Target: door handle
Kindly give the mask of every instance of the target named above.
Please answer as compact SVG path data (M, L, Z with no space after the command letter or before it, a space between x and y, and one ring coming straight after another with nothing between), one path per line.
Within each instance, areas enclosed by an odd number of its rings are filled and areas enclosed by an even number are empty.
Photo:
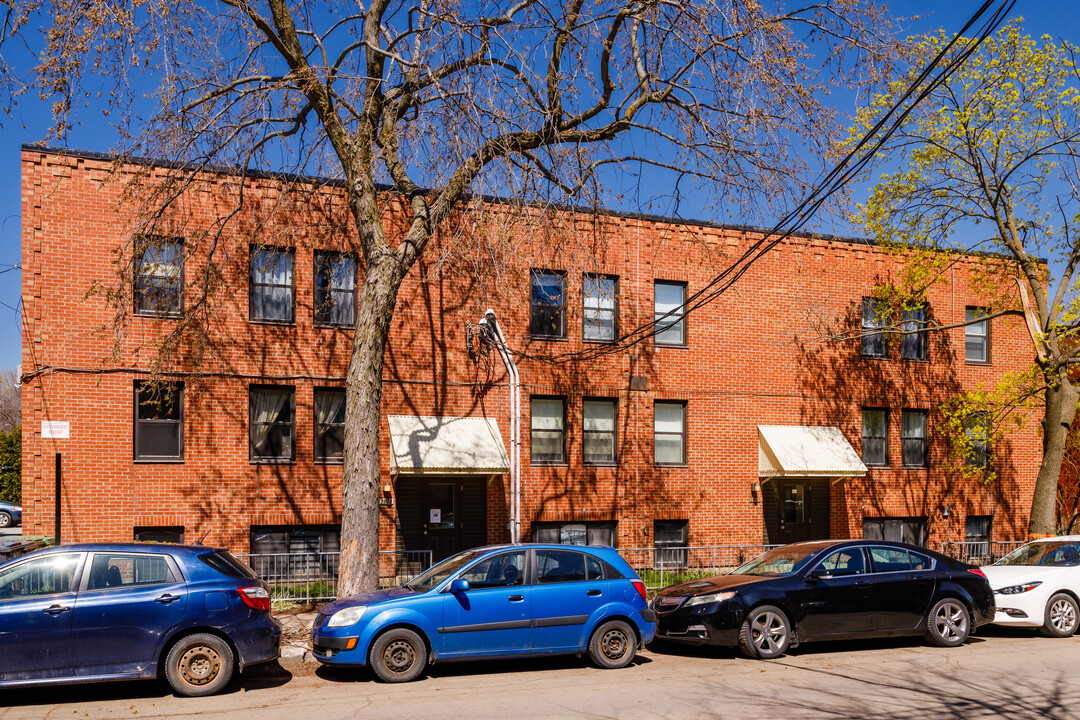
M591 589L587 591L587 595L590 596L600 596L602 593L602 591L598 589Z
M57 604L54 604L43 610L44 613L51 615L57 615L70 610L72 608L65 606L61 606Z
M182 598L179 596L168 594L167 593L156 599L156 602L161 603L166 605Z
M522 595L512 595L508 598L510 602L520 602L524 600L524 596Z

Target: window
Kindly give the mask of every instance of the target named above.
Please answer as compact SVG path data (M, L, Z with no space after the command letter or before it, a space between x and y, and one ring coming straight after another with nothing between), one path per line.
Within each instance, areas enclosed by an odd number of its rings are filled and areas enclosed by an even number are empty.
M687 344L685 315L686 287L684 283L656 281L654 287L654 294L655 344L662 345L683 346Z
M902 459L904 467L926 467L927 463L926 441L927 431L927 412L922 410L912 410L904 409L902 413Z
M160 382L136 381L134 385L135 413L134 444L134 459L147 461L183 461L183 382Z
M532 270L530 274L531 285L530 302L530 334L537 337L565 338L565 277L562 273L544 270Z
M354 255L346 253L323 251L315 251L314 256L314 319L316 324L324 325L351 326L355 325L356 307L356 259Z
M984 317L988 314L987 308L969 307L966 310L965 321L969 324L965 325L965 361L971 363L986 363L990 362L989 353L989 320Z
M616 539L616 524L610 521L602 522L568 522L533 522L532 529L533 542L542 543L552 543L583 546L588 545L595 545L614 546Z
M686 444L686 404L681 402L667 402L655 401L654 406L654 463L664 465L685 465L687 461Z
M870 540L881 540L898 541L916 545L925 545L927 534L927 522L926 517L900 517L878 518L863 517L863 538Z
M964 419L964 430L969 446L966 462L966 466L982 468L987 466L989 459L990 437L989 416L982 412L975 412Z
M175 581L164 555L105 554L96 552L93 557L88 579L87 590L94 590L161 584Z
M250 548L252 555L248 560L251 567L261 578L269 580L300 576L309 582L318 572L328 579L336 576L338 569L338 553L340 549L340 525L308 525L304 526L250 526Z
M250 459L257 461L291 461L294 456L295 441L294 430L294 388L283 386L251 386L250 391Z
M469 568L459 576L470 583L470 589L478 589L492 587L519 586L524 584L525 554L524 550L500 554L483 560Z
M907 571L928 570L933 567L933 562L929 557L899 548L883 547L869 547L870 555L872 560L874 572L900 572Z
M887 348L884 334L878 330L887 326L887 307L882 301L869 297L863 297L862 302L862 355L870 357L885 357L887 353Z
M138 255L136 266L135 289L135 313L141 315L178 315L183 307L184 274L183 269L183 244L181 239L141 238L139 244L144 245Z
M903 309L901 313L901 330L916 333L901 335L901 358L907 360L925 360L927 356L927 334L925 330L927 315L927 306L924 304L913 307Z
M585 274L583 280L583 338L590 341L611 342L616 339L617 331L617 279L613 277Z
M564 400L560 398L551 398L533 397L530 402L531 439L530 443L532 463L564 463L566 459L565 450L565 421Z
M864 408L862 412L862 460L868 466L888 466L888 444L887 440L888 420L888 413L887 409Z
M8 565L0 572L0 599L14 598L71 592L72 579L82 557L81 553L54 554Z
M687 568L688 520L653 520L653 543L656 549L654 561L657 568L662 569Z
M975 562L988 563L990 560L991 516L968 515L965 520L965 541L967 545L965 556L968 562Z
M583 459L586 464L614 464L616 460L616 431L617 405L615 400L585 400L582 405L583 415Z
M556 550L538 550L536 552L536 567L538 583L543 584L586 581L587 577L586 572L586 556L580 552ZM603 579L602 566L601 573L596 579Z
M166 527L134 527L134 540L138 542L147 542L164 543L183 544L184 540L184 528L181 526L170 526Z
M343 456L346 392L344 388L316 388L314 392L315 422L315 459L325 461L341 461Z
M849 547L831 554L822 561L818 567L835 576L845 576L863 574L867 573L863 549L859 547Z
M253 248L251 254L250 318L255 321L293 323L295 319L294 304L294 250L285 248Z

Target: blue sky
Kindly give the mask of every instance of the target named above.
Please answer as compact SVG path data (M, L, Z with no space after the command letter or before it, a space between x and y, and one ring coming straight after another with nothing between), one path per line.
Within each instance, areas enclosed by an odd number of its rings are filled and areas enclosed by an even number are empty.
M21 262L21 217L19 149L22 144L40 142L50 124L49 103L34 96L23 96L12 117L3 119L0 131L0 369L13 369L21 362L19 301L21 290L21 272L12 268ZM901 23L903 34L918 34L943 28L951 32L958 30L980 3L979 0L953 0L942 2L907 0L893 0L888 3L890 13L897 17L922 16ZM1034 35L1048 35L1080 44L1080 13L1075 13L1074 0L1020 0L1012 16L1023 16L1025 32ZM65 143L75 149L102 152L112 151L116 139L110 126L88 111L82 118L84 124L74 129ZM830 227L827 221L814 228L822 232L852 233L847 226ZM6 48L9 61L27 67L31 61L26 55L19 57ZM854 108L840 107L841 112L851 112Z

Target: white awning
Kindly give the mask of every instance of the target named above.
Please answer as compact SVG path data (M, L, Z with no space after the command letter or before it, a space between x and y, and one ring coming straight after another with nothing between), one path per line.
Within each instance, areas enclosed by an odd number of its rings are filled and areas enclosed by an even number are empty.
M478 417L442 417L388 416L392 451L391 470L393 474L484 474L509 472L509 461L498 426L493 419Z
M864 476L868 470L838 427L830 426L758 426L759 436L759 477L841 477Z

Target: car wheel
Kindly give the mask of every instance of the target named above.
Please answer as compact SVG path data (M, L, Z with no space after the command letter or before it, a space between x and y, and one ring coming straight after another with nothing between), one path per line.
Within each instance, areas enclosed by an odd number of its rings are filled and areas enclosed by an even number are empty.
M427 663L427 650L424 641L416 632L403 628L397 628L389 631L380 636L372 646L369 661L374 674L382 681L391 683L412 681L422 673Z
M615 669L624 667L632 661L636 654L637 637L634 631L626 622L618 620L611 620L600 625L593 633L589 643L589 653L592 660L598 667L606 669Z
M944 598L936 603L930 611L927 619L926 638L930 643L942 647L953 647L958 646L965 642L970 632L970 614L962 601L955 598Z
M176 643L167 655L165 672L168 682L177 694L191 697L212 695L218 692L227 685L232 676L234 668L234 654L227 642L217 636L205 633L199 633L186 636Z
M780 656L789 648L792 633L789 619L783 611L774 606L764 605L753 609L747 616L742 626L739 638L741 651L749 657L757 659L772 659Z
M0 528L4 528L8 527L12 525L12 516L4 511L0 511Z
M1050 598L1045 613L1045 623L1041 631L1046 635L1052 637L1069 637L1076 633L1080 619L1080 614L1076 600L1068 594L1058 593Z

